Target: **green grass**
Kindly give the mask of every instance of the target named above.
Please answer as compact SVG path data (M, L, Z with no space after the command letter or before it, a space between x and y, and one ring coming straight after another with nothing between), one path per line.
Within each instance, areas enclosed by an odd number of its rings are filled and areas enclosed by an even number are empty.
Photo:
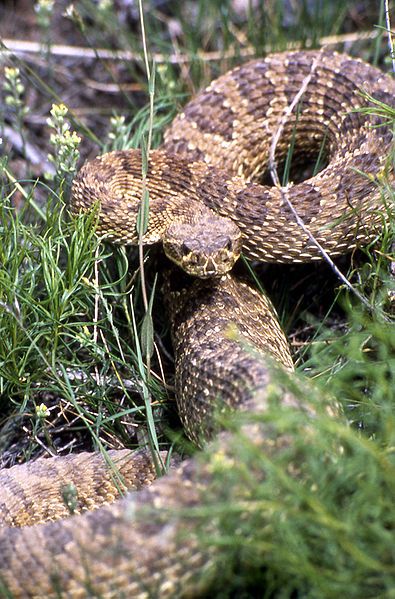
M316 308L320 300L306 292L301 314L288 298L295 291L291 281L283 280L271 289L286 329L304 342L294 347L300 373L314 381L308 392L313 403L334 396L343 405L349 423L337 422L322 413L317 417L312 441L306 445L302 417L273 407L264 418L293 437L292 447L274 456L264 455L241 436L235 451L238 459L234 468L218 470L220 492L200 518L217 516L218 528L211 541L223 547L223 568L210 597L395 597L393 480L395 357L395 332L392 317L395 289L390 267L394 223L383 231L382 239L345 264L349 280L369 305L369 309L335 280L330 290L323 276L318 286L325 287L324 316ZM51 181L37 179L25 151L31 135L24 112L3 106L0 112L0 138L5 118L22 134L26 176L17 181L12 169L15 154L1 157L0 248L0 446L6 463L36 456L44 448L52 453L67 453L71 448L127 446L169 444L167 429L173 427L172 370L167 324L162 314L156 278L158 250L144 250L147 303L143 298L138 251L103 246L92 232L95 215L71 221L66 212L70 178L55 161L57 176ZM299 3L300 14L294 20L284 2L262 3L243 17L235 14L230 2L196 1L192 19L183 3L172 3L180 31L176 41L169 36L169 21L156 8L145 15L147 51L164 60L151 69L156 78L147 82L141 34L119 24L112 8L98 11L86 0L75 4L82 21L74 18L73 26L89 47L108 47L116 40L120 48L134 51L141 60L121 63L131 81L140 83L145 95L121 93L127 119L110 122L111 110L104 109L104 125L98 134L81 121L77 105L69 113L73 127L83 139L82 154L93 148L96 153L116 148L158 146L164 129L191 93L240 60L241 51L259 55L264 51L282 49L290 42L315 45L320 37L342 32L346 8L344 2L322 2L319 10L309 12L307 2ZM34 66L9 55L6 65L19 67L24 85L57 103L63 100L56 85ZM374 62L380 46L380 38L373 42L356 42L350 51ZM237 497L240 480L245 480L247 492L242 498ZM152 297L153 333L146 309ZM291 462L302 471L296 479L288 469ZM394 113L377 104L371 109L384 111L394 122ZM45 129L47 152L57 152L49 143L50 131ZM50 38L44 53L50 73ZM268 471L266 480L245 473ZM373 23L383 24L382 15L374 15ZM306 276L313 287L316 270ZM392 212L393 191L386 190ZM110 72L108 63L102 62L103 70ZM110 75L117 82L116 69ZM22 194L22 208L16 208Z
M381 384L384 378L389 382L375 393L374 402L364 402L369 414L364 430L350 427L322 413L315 419L313 429L306 432L306 416L281 409L275 404L265 415L264 422L291 438L291 445L273 455L260 451L244 437L240 437L232 454L229 468L218 466L217 500L212 499L207 517L219 527L208 541L221 546L223 559L217 578L218 597L240 596L247 597L334 597L339 595L355 598L393 597L395 577L393 535L395 517L393 505L394 483L393 443L394 439L394 420L390 405L391 393L384 393L394 381L393 340L380 338L380 344L388 343L385 351L393 350L390 362L371 364L361 350L351 358L344 345L338 345L337 359L343 359L346 365L331 387L336 393L349 390L350 369L355 382L356 364L366 366L366 382ZM310 390L310 401L317 404L323 400L324 387ZM369 334L377 341L371 327L365 327L364 335L358 340L364 342ZM374 368L381 372L378 376L371 376Z

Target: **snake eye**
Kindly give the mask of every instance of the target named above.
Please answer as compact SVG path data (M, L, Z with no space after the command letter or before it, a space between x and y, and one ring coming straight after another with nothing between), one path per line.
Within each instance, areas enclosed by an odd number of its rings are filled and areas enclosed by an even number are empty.
M225 247L226 247L227 250L231 251L232 249L232 241L230 238L226 243Z

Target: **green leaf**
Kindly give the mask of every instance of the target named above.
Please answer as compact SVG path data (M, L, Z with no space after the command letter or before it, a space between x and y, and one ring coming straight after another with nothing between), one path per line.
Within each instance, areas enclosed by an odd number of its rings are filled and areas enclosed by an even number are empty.
M148 84L148 87L149 95L154 95L155 87L155 63L153 59L152 64L151 70L150 72L150 76Z
M148 228L149 218L149 190L145 187L143 190L143 195L141 203L139 209L137 217L136 227L139 237L143 236L146 232Z
M147 358L153 356L154 346L154 330L152 316L153 298L154 300L157 277L155 277L154 283L147 310L142 323L140 336L141 338L141 345L143 356Z
M142 175L143 179L145 179L148 173L148 154L147 143L145 137L143 136L141 140L141 144L142 148L141 147L142 163Z
M147 311L144 317L141 328L141 342L142 352L145 357L151 357L153 353L153 343L154 331L152 317L151 313Z

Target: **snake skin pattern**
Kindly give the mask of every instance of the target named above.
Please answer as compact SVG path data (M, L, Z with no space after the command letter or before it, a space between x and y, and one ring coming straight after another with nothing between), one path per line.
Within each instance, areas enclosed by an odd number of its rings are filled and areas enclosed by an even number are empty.
M385 172L392 184L394 178L385 161L393 140L390 126L380 125L380 118L352 110L366 104L360 89L393 106L395 86L392 79L371 66L346 56L323 51L276 54L241 66L219 78L187 105L166 134L164 146L151 154L147 182L151 197L149 225L144 241L148 243L162 239L171 223L194 223L194 214L231 218L241 230L243 251L249 258L271 261L308 261L322 256L314 243L296 221L287 199L325 250L336 255L373 239L386 216L377 182ZM55 497L69 480L77 486L79 475L73 477L66 460L44 460L0 474L0 506L6 515L0 529L0 592L6 597L102 597L108 598L196 597L206 590L221 565L218 549L201 541L214 531L191 513L217 492L213 463L235 458L231 433L221 433L209 444L209 461L190 458L148 487L106 505L101 505L118 494L112 481L108 498L95 502L99 484L85 455L81 459L80 471L88 470L77 496L86 495L73 516L44 523L44 519L64 516L64 505L56 498L53 513L45 506L37 508L38 520L28 520L44 493L34 483L47 477ZM213 280L188 280L173 273L165 287L176 360L176 395L182 421L190 437L200 445L214 433L212 410L228 407L264 412L272 384L272 357L289 371L293 370L288 345L266 298L229 274ZM136 218L141 195L141 159L137 151L111 153L82 168L74 189L74 210L87 209L95 200L100 200L99 230L114 241L136 243ZM316 157L324 143L327 166L312 178L283 188L267 184L267 169L272 143L280 126L281 132L275 150L277 164L283 163L295 133L295 163ZM285 441L261 424L245 425L246 436L264 452L280 451ZM141 451L135 458L140 471L154 472L149 456ZM280 402L298 410L309 410L284 391ZM305 87L298 109L288 110L301 88ZM132 483L138 489L146 474L132 475ZM98 505L96 511L84 512L92 504Z
M378 117L355 111L369 104L361 94L362 90L393 106L395 87L394 80L373 67L344 55L321 51L272 55L239 67L219 78L187 105L166 133L164 146L150 154L147 184L150 196L150 219L143 241L151 244L165 238L167 229L177 223L190 223L203 218L203 232L208 218L221 216L232 220L241 231L243 252L250 259L279 262L306 262L322 258L321 251L311 237L332 257L372 241L381 230L386 215L378 182L386 172L393 183L393 173L386 164L392 141L392 129ZM98 232L115 242L137 244L136 220L142 196L140 151L130 150L106 154L86 164L75 181L73 192L73 211L88 210L97 202L100 206ZM277 165L283 164L294 138L293 163L314 160L321 152L328 162L327 166L307 180L281 188L277 185L259 184L260 179L266 181L271 144L281 126L281 131L274 155ZM306 88L294 110L289 113L289 107L304 84ZM302 220L310 235L299 225L290 204Z

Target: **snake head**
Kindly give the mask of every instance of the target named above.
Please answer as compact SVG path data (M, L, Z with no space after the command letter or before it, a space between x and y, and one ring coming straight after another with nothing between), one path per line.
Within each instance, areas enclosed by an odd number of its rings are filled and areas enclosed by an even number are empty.
M172 223L167 229L163 237L163 246L167 257L189 274L201 278L218 277L231 270L240 255L242 243L241 230L229 219L210 213L201 216L196 222L189 223L179 222Z

